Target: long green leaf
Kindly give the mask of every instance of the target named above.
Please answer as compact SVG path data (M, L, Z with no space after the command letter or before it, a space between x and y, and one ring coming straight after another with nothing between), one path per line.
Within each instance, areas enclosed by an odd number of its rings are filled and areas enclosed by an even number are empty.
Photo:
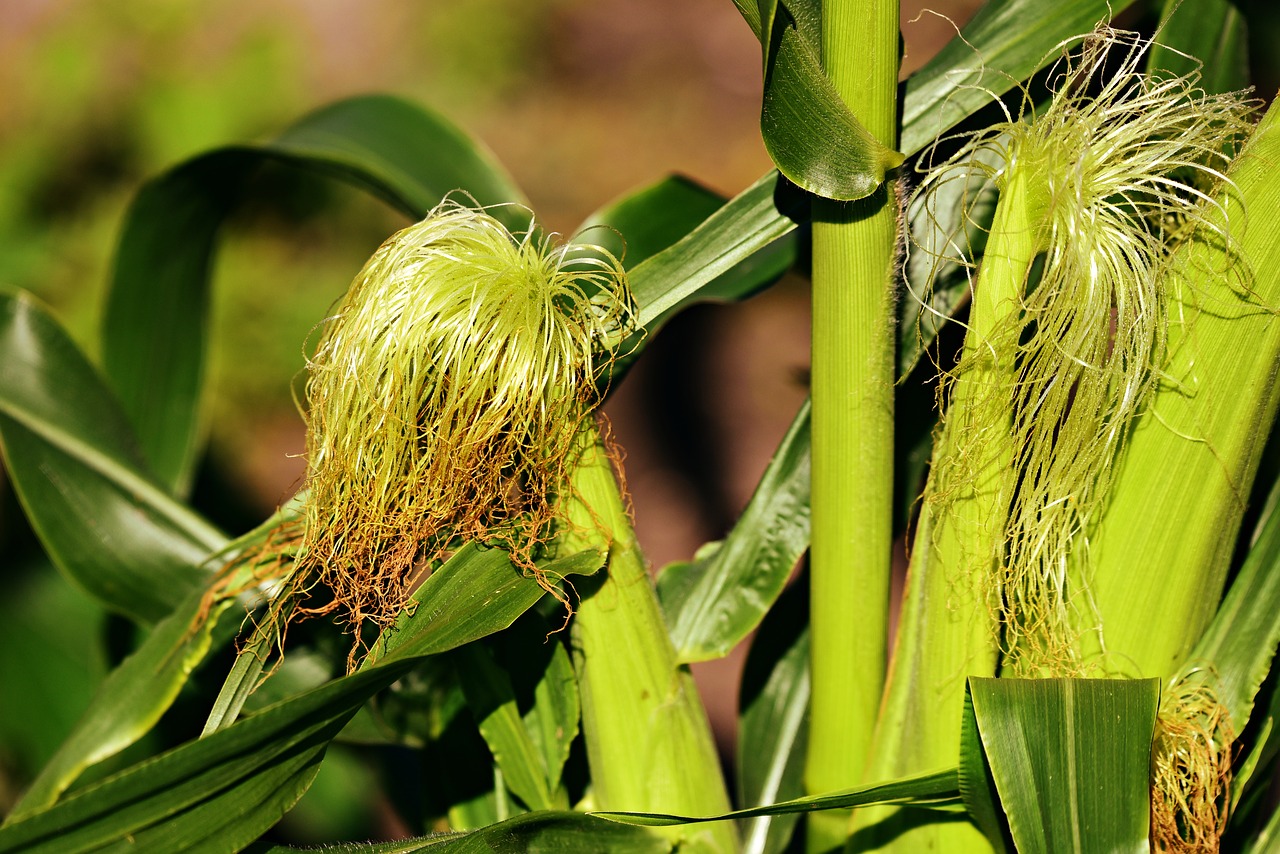
M771 254L765 253L764 264L738 267L794 231L798 223L807 219L807 202L788 186L775 171L768 173L718 210L682 239L638 265L631 273L631 286L638 305L640 325L651 330L673 311L698 300L729 296L730 289L718 278L738 268L741 277L728 279L734 292L748 293L780 275L794 257L794 245L785 242Z
M654 813L596 811L592 815L624 823L646 826L667 826L812 812L831 809L849 809L877 804L897 804L953 812L961 805L956 768L951 768L892 781L878 783L825 794L794 799L770 805L739 810L715 816L682 816Z
M1019 852L1148 852L1150 752L1160 692L1159 680L971 678L968 682L969 702L1012 836Z
M542 854L590 852L607 852L611 854L666 854L673 850L673 843L641 827L625 825L577 812L538 812L521 815L465 834L450 834L384 843L327 845L322 849L303 849L280 846L264 846L251 848L247 854L290 854L301 851L322 851L326 854L414 854L419 851L434 854Z
M1209 93L1220 93L1244 89L1249 85L1248 40L1246 21L1240 10L1228 0L1165 0L1156 37L1158 41L1152 46L1148 60L1149 68L1180 75L1200 74L1200 85Z
M755 629L782 589L809 542L809 404L806 400L762 477L755 493L726 540L707 556L689 564L670 566L661 574L659 591L679 661L688 663L722 657Z
M149 731L170 706L192 671L204 658L211 645L218 614L198 623L203 603L203 589L197 589L171 614L156 625L147 638L102 684L89 707L74 729L10 813L6 820L14 821L53 804L61 793L88 767L123 750ZM224 628L220 633L224 642L232 634Z
M156 622L173 610L202 579L196 568L227 539L191 510L173 499L148 471L121 407L101 378L62 329L29 295L0 295L0 443L9 474L29 520L58 569L105 606L141 622Z
M998 792L983 745L974 713L972 695L966 690L960 738L959 787L969 818L981 831L997 854L1006 854L1013 847L1008 837L1008 825L1000 810Z
M459 678L469 706L503 776L506 786L531 810L544 810L568 807L562 795L558 797L556 782L549 780L550 771L520 712L511 678L493 659L489 651L478 645L470 645L458 651L456 661Z
M1209 663L1215 672L1218 698L1225 705L1236 730L1242 730L1252 714L1255 698L1270 669L1280 638L1280 515L1273 500L1268 503L1270 509L1246 558L1212 622L1188 658L1188 665Z
M0 828L0 851L83 852L128 840L146 850L234 850L250 842L272 825L305 791L329 743L368 698L406 674L422 658L455 648L506 628L544 594L541 586L514 568L503 551L468 546L432 575L415 593L416 610L403 618L397 630L380 648L382 656L374 665L278 704L197 741L182 746L77 793L50 808ZM585 552L544 567L552 575L594 572L604 559L599 553Z
M573 240L602 246L624 262L626 268L631 269L682 239L723 206L726 201L721 195L685 177L673 175L626 194L589 215L578 228Z
M281 161L364 188L417 219L448 193L461 188L483 205L523 201L523 196L486 150L441 116L392 97L372 95L340 102L307 116L269 144L223 148L185 162L144 186L129 209L119 248L104 318L103 349L105 369L138 433L144 455L165 484L179 495L189 487L200 434L199 403L204 374L211 269L220 225L248 189L251 175L265 161ZM517 210L498 208L494 214L528 226Z
M809 682L807 616L807 585L800 578L770 611L753 640L742 677L737 758L739 803L750 807L798 797L804 794L803 773L808 731ZM788 846L798 815L756 817L742 825L743 854L777 854Z
M915 153L1008 90L1056 57L1051 53L1059 43L1092 30L1094 25L1124 11L1133 0L991 0L933 59L907 80L902 113L901 150L908 155Z
M820 58L820 28L815 24L821 13L815 0L773 0L761 26L765 73L761 115L761 129L766 148L781 172L791 181L816 195L832 199L855 200L869 196L885 179L886 172L901 164L902 156L881 144L848 108L823 70Z
M671 176L626 195L590 215L575 234L575 241L599 244L623 260L628 271L643 268L632 276L633 288L637 289L643 329L620 348L621 355L610 371L615 382L640 355L647 340L679 309L694 302L729 302L744 299L776 281L795 263L799 243L793 224L767 224L765 217L743 215L758 200L748 192L729 202L717 194L683 177ZM682 255L693 252L708 263L715 263L714 253L729 252L732 260L711 277L691 265L678 263ZM692 290L676 303L664 302L665 290L681 284L665 277L674 274L693 274ZM749 227L762 228L764 234L751 238L738 230ZM677 244L697 230L699 237L668 253ZM660 253L665 257L651 269L643 264Z

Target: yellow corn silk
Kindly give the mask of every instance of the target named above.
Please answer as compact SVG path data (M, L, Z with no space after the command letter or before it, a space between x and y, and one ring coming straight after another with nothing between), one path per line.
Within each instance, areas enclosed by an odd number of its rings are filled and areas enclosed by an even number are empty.
M599 247L555 243L541 235L531 215L527 231L514 235L490 213L446 200L422 221L395 234L373 254L330 319L309 362L306 527L293 582L302 590L321 582L332 598L307 608L312 612L335 612L355 629L367 621L383 627L395 619L421 572L465 540L506 547L517 563L536 573L533 560L562 513L558 508L598 400L597 382L616 348L634 328L632 303L620 262Z
M986 304L1004 305L1000 322L979 340L968 339L955 381L972 370L995 371L964 413L948 412L944 422L960 417L978 424L1010 422L1006 446L1012 462L1000 472L1010 507L993 555L974 555L999 567L987 592L1001 619L1006 663L1025 673L1078 674L1091 666L1078 658L1075 631L1088 598L1072 595L1067 559L1103 506L1123 437L1157 385L1165 355L1169 296L1165 273L1174 247L1189 235L1209 228L1225 241L1228 232L1205 216L1232 156L1247 132L1250 106L1240 94L1206 95L1194 79L1140 71L1150 44L1137 34L1102 28L1085 38L1079 55L1065 58L1051 77L1055 94L1043 111L990 128L927 176L920 191L933 194L952 180L993 179L1005 198L1016 183L1024 188L1009 201L1027 206L1026 216L1009 220L1026 229L1036 263L988 276L987 266L1003 267L990 251L1003 235L989 234L984 268L973 287L998 291L983 298ZM944 500L991 455L991 437L969 429L959 439L955 457L967 463L942 467L949 480L933 490Z

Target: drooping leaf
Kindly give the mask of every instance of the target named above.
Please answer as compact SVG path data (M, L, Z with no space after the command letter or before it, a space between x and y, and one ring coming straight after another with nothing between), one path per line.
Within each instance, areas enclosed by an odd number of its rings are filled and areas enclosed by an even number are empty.
M389 96L368 96L338 102L307 116L269 144L222 148L187 161L145 185L128 210L104 315L103 350L105 370L138 434L142 452L163 483L179 495L188 489L200 434L199 403L203 380L210 297L209 287L217 236L224 220L251 186L250 176L265 161L281 161L364 188L414 218L420 218L446 194L460 188L485 205L524 201L522 195L484 147L439 115ZM528 226L515 209L496 208L495 217L515 217L517 225Z
M803 774L808 732L809 684L807 614L807 585L802 575L769 612L752 642L744 670L740 696L740 716L737 761L739 802L747 806L758 806L799 797L804 793ZM757 817L742 823L743 854L776 854L786 849L799 816L791 815Z
M951 768L901 779L873 784L830 793L799 798L765 806L738 810L717 816L682 816L653 813L596 811L592 815L628 824L656 827L813 812L830 809L849 809L877 804L894 804L954 812L961 806L956 768Z
M815 195L838 200L857 200L869 195L885 181L886 172L901 164L903 156L884 145L871 134L850 110L824 72L820 57L820 30L811 23L820 15L813 0L774 0L768 4L770 14L760 16L765 73L761 115L761 130L766 148L779 169L789 180Z
M809 543L809 404L806 400L762 477L754 495L725 541L709 555L690 564L670 566L661 575L659 592L679 661L692 662L723 657L755 628L771 606Z
M1144 852L1148 851L1150 753L1160 692L1159 680L969 678L970 704L983 747L1017 851L1025 853L1068 851Z
M907 80L903 100L900 148L907 156L921 150L937 138L1057 57L1056 49L1060 42L1089 33L1094 25L1126 10L1133 0L990 0L961 31L931 60Z
M197 569L209 554L225 544L226 538L190 509L171 498L147 470L121 407L101 378L62 329L29 295L0 295L0 445L11 480L31 524L58 569L105 606L141 622L156 622L169 613L202 581Z
M521 815L465 834L450 834L384 843L367 844L351 843L326 846L322 849L304 849L281 846L256 846L248 850L248 854L291 854L302 851L323 851L327 854L413 854L424 851L433 854L526 854L533 851L542 854L589 852L608 852L612 854L667 854L673 850L673 843L643 828L613 822L576 812L537 812Z
M629 278L639 308L638 323L651 332L664 318L681 307L701 300L738 298L756 290L780 276L794 260L796 248L792 240L783 241L808 215L808 203L775 172L768 173L710 216L682 239L634 267Z
M81 719L7 817L11 822L52 805L86 768L120 752L151 729L171 704L195 667L203 660L213 642L218 614L199 622L204 590L197 589L171 614L157 624L140 647L112 672L100 687ZM227 620L218 634L225 643L234 631L235 620Z
M369 697L402 677L424 657L444 652L504 629L545 593L536 581L521 574L501 550L465 546L415 592L416 607L378 647L379 657L357 672L280 703L199 740L184 745L76 793L48 809L0 827L0 851L69 852L88 850L127 840L142 850L176 851L214 839L221 850L233 850L252 841L273 824L305 792L329 743ZM604 560L599 553L585 552L544 567L552 575L595 571Z
M1179 75L1200 74L1200 86L1209 94L1241 90L1249 86L1248 37L1246 20L1238 8L1229 0L1165 0L1154 44L1148 58L1148 67Z

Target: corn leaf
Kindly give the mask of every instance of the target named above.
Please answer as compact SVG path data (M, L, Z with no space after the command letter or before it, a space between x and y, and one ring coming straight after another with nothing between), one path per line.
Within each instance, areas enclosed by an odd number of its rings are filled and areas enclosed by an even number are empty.
M900 150L909 155L919 151L1015 85L1057 58L1056 49L1060 42L1088 33L1096 24L1120 13L1130 6L1133 0L992 0L984 5L964 29L924 66L907 80L903 100Z
M659 591L671 635L680 662L702 661L722 657L754 630L777 597L809 543L809 402L805 401L764 474L752 498L725 541L706 556L690 564L677 564L666 568L660 578Z
M626 269L631 269L680 240L723 206L726 201L721 195L683 176L672 175L620 197L594 212L583 221L574 236L574 240L602 246L623 262Z
M798 798L770 805L738 810L715 816L683 816L655 813L608 811L595 811L592 815L627 824L656 827L804 813L833 809L849 809L877 804L898 804L953 813L961 806L957 769L951 768L891 781L882 782L824 794Z
M148 471L118 400L63 330L30 296L0 294L0 413L0 447L14 488L32 525L59 570L106 607L143 623L157 622L174 609L202 580L197 569L209 554L226 543L225 537L191 510L173 499Z
M996 679L971 677L968 681L969 702L1002 809L1019 852L1144 852L1148 851L1150 753L1160 692L1159 680Z
M958 778L960 793L970 819L981 831L997 854L1006 854L1013 849L1013 842L1009 839L1008 823L1000 809L999 796L975 718L971 692L965 691L964 708L961 726L960 751Z
M674 849L673 843L641 827L624 825L581 813L561 811L528 813L463 834L449 834L383 843L366 844L352 843L325 846L321 849L304 849L281 846L254 846L248 854L290 854L303 851L322 851L326 854L413 854L424 851L433 854L524 854L528 852L576 854L589 851L613 854L666 854Z
M739 705L740 716L737 760L739 804L759 806L804 795L803 772L808 733L809 681L807 615L807 587L802 576L779 600L769 612L753 640L743 673ZM743 854L777 854L787 848L799 816L761 816L742 822Z
M885 179L886 172L901 164L902 156L883 145L854 116L822 69L820 57L820 11L815 0L770 0L762 5L759 30L764 62L764 88L761 113L761 130L766 148L779 169L791 181L813 194L831 199L852 200L868 197Z
M1248 37L1245 17L1229 0L1165 0L1156 37L1158 41L1152 46L1148 59L1148 67L1183 76L1199 73L1201 86L1209 93L1220 93L1244 89L1249 86Z
M719 195L681 176L671 176L619 198L587 217L573 239L599 245L623 260L629 272L676 244L715 216L733 219L738 208L751 202L742 196L728 203ZM714 277L698 276L694 288L683 300L656 311L647 308L647 303L664 298L663 290L679 283L659 278L667 273L667 264L658 264L656 271L646 267L632 278L633 289L637 288L643 328L619 348L620 356L611 369L611 382L616 382L640 356L645 344L675 312L694 302L730 302L744 299L778 280L796 261L799 239L792 227L781 221L768 232L776 238L749 239L744 247L731 248L740 256ZM687 244L666 260L678 259L681 252L716 250L717 237L733 239L738 235L722 228L715 236Z
M222 148L190 160L144 185L128 211L118 251L104 318L103 351L105 370L137 430L143 454L165 485L181 496L189 487L200 435L199 403L204 375L211 269L221 223L251 187L250 176L264 161L282 161L319 174L335 177L370 191L412 217L419 218L449 192L462 188L483 205L523 200L523 196L485 149L441 116L392 97L375 96L341 101L304 118L273 141L262 145ZM499 207L494 215L509 215Z
M277 704L197 741L186 744L78 792L49 808L0 827L0 852L78 852L127 841L143 850L234 850L256 839L293 805L309 785L329 743L368 698L408 673L423 658L453 649L506 628L545 593L535 580L522 576L501 550L464 547L415 592L416 607L379 646L380 659L358 672ZM598 552L585 552L546 566L551 574L593 572L604 560Z
M566 809L569 805L560 775L579 729L579 708L576 678L567 652L551 633L554 628L531 612L502 634L483 644L470 644L453 654L454 664L469 707L502 775L504 784L530 810Z
M11 822L53 804L64 790L88 767L123 750L149 731L171 704L195 667L203 660L214 640L216 624L223 623L218 635L221 644L229 641L239 623L236 619L220 620L216 614L201 623L196 620L203 607L203 589L196 589L175 611L156 625L141 646L107 677L73 730L6 818Z
M639 308L639 324L649 330L681 307L706 298L727 298L751 292L782 274L794 258L794 245L784 241L757 263L740 266L791 233L808 215L807 202L775 172L770 172L736 196L681 239L631 269L631 286ZM720 277L736 270L739 276ZM715 282L715 290L706 291Z
M556 803L554 787L548 785L547 772L538 750L525 726L516 701L515 692L508 674L495 663L489 651L477 645L469 645L458 651L456 660L460 682L480 730L502 772L505 785L531 810L546 810L569 805Z
M1188 658L1188 664L1209 662L1215 673L1218 698L1226 707L1235 728L1240 731L1251 717L1258 692L1270 669L1280 637L1280 513L1275 512L1274 500L1255 540L1228 593L1210 625Z

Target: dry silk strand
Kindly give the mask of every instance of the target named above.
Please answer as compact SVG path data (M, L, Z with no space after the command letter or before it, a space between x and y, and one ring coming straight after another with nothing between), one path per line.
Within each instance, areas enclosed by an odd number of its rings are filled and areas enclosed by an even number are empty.
M1192 670L1173 679L1162 696L1152 753L1151 842L1156 852L1183 852L1187 854L1210 854L1217 852L1229 813L1233 731L1228 715L1212 687L1217 678L1210 671Z
M968 411L944 416L971 427L954 431L955 464L940 466L932 497L945 517L947 503L975 476L998 443L1011 462L996 473L1009 512L1000 536L989 538L995 553L969 556L973 567L996 569L984 584L1002 625L1005 656L1019 673L1055 675L1083 674L1098 664L1079 660L1074 626L1095 623L1082 576L1068 577L1069 556L1087 568L1087 529L1098 518L1124 435L1158 381L1165 352L1168 296L1165 275L1174 245L1192 236L1229 242L1228 231L1205 216L1232 156L1249 129L1250 104L1241 93L1206 95L1196 79L1140 70L1150 43L1137 34L1101 27L1084 38L1078 53L1065 53L1050 77L1053 96L1040 111L1024 96L1024 114L962 141L957 152L928 170L917 193L924 207L961 186L973 204L990 181L1003 193L1018 184L1007 203L1028 205L1025 215L1004 221L1032 222L1029 238L1039 262L1022 270L1012 282L981 270L968 240L973 224L965 221L941 252L934 250L934 276L959 256L971 271L971 288L990 288L985 305L1003 299L1011 308L981 341L968 340L952 382L981 367L984 386L969 398ZM1002 235L986 234L986 255L990 259ZM1008 435L994 436L982 424L1008 425Z
M367 620L381 627L393 622L422 573L465 540L507 548L515 562L535 574L534 558L561 515L557 499L568 490L570 473L598 398L597 384L620 343L633 331L633 307L620 262L598 246L554 243L554 235L542 236L531 215L527 231L513 234L489 212L446 200L422 221L391 236L366 263L333 316L326 320L315 354L309 359L307 438L309 498L296 578L300 590L321 582L331 596L309 612L337 612L356 632Z

